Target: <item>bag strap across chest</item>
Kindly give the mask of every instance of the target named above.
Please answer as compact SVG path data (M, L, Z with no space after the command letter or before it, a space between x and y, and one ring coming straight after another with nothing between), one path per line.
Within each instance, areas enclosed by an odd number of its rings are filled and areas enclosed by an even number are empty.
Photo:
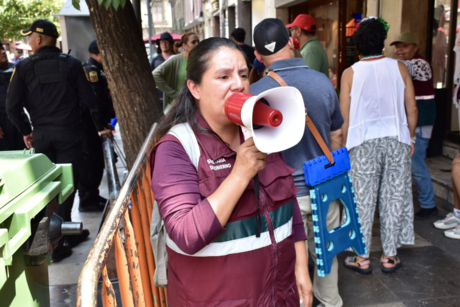
M334 159L331 152L321 136L319 132L308 114L308 112L306 108L305 109L305 120L307 125L323 152L327 158L331 165L334 164ZM272 78L281 86L288 86L286 82L275 72L271 70L268 74L268 76Z

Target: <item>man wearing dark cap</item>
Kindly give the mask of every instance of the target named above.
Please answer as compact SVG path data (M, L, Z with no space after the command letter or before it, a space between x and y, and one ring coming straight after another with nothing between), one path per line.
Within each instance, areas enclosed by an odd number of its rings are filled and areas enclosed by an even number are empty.
M95 115L98 109L92 106L95 100L95 96L86 79L84 71L79 60L67 54L63 54L56 46L56 41L59 36L55 25L51 21L38 19L34 21L29 29L21 31L21 35L29 37L29 43L34 54L18 63L11 79L6 102L6 110L10 119L23 135L24 142L27 148L35 148L36 153L43 153L54 163L71 163L73 168L74 182L75 187L78 186L79 168L82 137L81 128L80 105L88 106ZM72 252L71 247L76 246L90 235L88 230L84 230L83 235L66 237L60 240L57 248L52 252L51 259L56 262L70 256ZM65 202L58 206L57 213L66 221L71 221L71 213L75 192ZM31 118L31 124L22 110L25 106Z
M329 79L323 74L309 68L302 59L294 57L294 43L283 23L279 20L270 18L264 20L254 28L254 40L256 48L255 54L258 60L268 66L269 75L250 86L250 93L256 95L281 85L274 78L270 77L270 73L274 72L290 86L297 88L301 93L307 110L320 135L331 151L341 147L342 139L341 127L344 122L341 113L337 95ZM316 257L311 204L309 192L312 187L306 186L303 169L303 163L324 154L310 130L306 125L303 138L298 145L283 152L284 159L288 165L296 170L293 175L296 186L299 190L297 197L308 239L307 249L316 264ZM338 307L344 305L338 290L338 263L335 256L332 264L331 273L325 277L319 277L315 266L314 275L314 293L323 306ZM340 206L337 200L330 203L327 219L327 229L332 229L340 226Z
M170 57L175 54L174 53L173 48L174 41L172 35L167 32L163 32L165 33L162 33L159 40L157 40L157 56L154 57L151 62L151 67L152 71L154 70Z
M84 212L96 212L104 209L107 200L99 195L99 186L103 177L104 163L102 144L98 131L102 135L106 135L111 138L112 135L109 123L111 118L115 117L112 101L107 81L103 71L102 60L96 40L93 40L90 44L88 50L90 54L90 58L83 65L90 85L96 96L96 105L98 109L98 114L103 117L96 122L108 123L105 126L97 127L93 121L91 111L87 108L82 108L82 130L83 136L82 151L80 173L80 178L78 186L80 202L79 207L79 211Z
M8 62L7 55L2 42L0 40L0 151L13 150L20 150L24 148L22 136L19 132L9 120L5 109L6 105L6 101L7 91L14 68L14 64Z
M317 28L315 19L309 15L305 14L301 14L296 17L293 23L286 25L286 28L290 29L292 37L299 40L301 47L300 52L305 62L309 68L323 73L327 76L329 76L328 58L323 46L320 42L315 34Z

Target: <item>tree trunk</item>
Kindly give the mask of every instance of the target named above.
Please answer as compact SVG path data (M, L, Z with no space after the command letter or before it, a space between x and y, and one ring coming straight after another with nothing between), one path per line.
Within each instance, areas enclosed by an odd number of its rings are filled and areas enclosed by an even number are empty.
M117 11L111 6L107 9L103 6L99 6L97 0L86 0L90 13L91 21L96 34L99 49L102 56L104 69L110 88L114 106L120 127L128 168L131 168L143 143L153 123L158 121L162 115L162 107L159 102L156 88L149 64L141 31L137 22L131 2L127 0L124 9L120 6Z

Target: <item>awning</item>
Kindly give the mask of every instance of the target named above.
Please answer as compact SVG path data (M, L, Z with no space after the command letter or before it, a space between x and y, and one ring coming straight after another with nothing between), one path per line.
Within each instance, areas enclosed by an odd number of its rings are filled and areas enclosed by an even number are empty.
M180 41L181 39L181 35L173 33L169 33L173 38L174 41ZM162 33L155 35L151 37L152 43L156 43L156 39L157 41L161 36ZM145 42L143 43L148 43L150 39L146 38L142 40Z
M15 46L11 46L11 48L13 48L25 50L31 51L32 50L30 46L24 43L22 43L20 44Z

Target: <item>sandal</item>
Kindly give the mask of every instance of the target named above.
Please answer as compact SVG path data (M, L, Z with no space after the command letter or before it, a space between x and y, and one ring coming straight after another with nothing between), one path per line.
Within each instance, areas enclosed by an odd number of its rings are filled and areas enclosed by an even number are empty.
M345 259L344 266L349 269L353 270L361 274L367 275L372 273L372 269L370 266L370 260L368 259L357 262L357 257L356 255L354 256L350 256ZM366 265L369 265L369 267L365 269L361 267ZM350 263L353 263L357 265L350 265Z
M395 256L397 263L393 259L389 258L385 258L383 254L380 260L381 264L382 263L381 267L381 271L388 274L393 273L400 267L402 266L402 264L400 260L397 256ZM386 263L394 265L390 268L384 266L383 263Z

